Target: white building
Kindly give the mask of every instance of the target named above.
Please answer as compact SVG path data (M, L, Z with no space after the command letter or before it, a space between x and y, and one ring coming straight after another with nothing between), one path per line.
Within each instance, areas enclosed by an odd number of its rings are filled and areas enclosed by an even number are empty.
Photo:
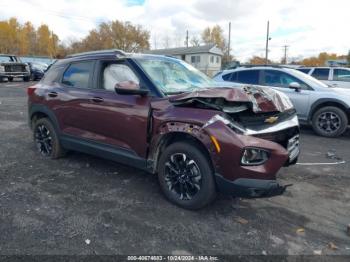
M158 49L149 51L148 53L155 54L172 56L183 60L192 65L201 71L209 76L212 76L218 72L221 68L223 52L214 44L210 44L212 45L207 45L190 47L186 47L163 49Z

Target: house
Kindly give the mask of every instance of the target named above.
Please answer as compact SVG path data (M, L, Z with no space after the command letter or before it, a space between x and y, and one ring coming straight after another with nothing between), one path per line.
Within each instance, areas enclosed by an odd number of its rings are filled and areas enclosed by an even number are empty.
M223 51L214 44L209 44L211 45L206 45L189 47L185 47L164 49L159 49L148 51L148 53L153 54L172 56L183 60L192 65L210 77L217 73L221 68Z

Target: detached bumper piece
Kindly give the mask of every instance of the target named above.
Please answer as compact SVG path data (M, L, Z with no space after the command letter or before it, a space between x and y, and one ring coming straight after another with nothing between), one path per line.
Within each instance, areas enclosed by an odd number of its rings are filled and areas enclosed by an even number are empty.
M217 187L220 192L224 194L233 196L237 197L250 198L257 198L270 197L274 196L281 195L285 192L286 188L292 185L286 185L282 186L278 184L275 180L251 179L245 178L240 178L233 181L228 180L224 178L220 175L216 173L215 178Z

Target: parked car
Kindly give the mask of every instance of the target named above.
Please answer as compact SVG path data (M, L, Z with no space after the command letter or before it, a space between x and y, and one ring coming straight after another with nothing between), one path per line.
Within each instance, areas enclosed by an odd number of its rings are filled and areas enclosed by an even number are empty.
M349 88L350 90L350 68L340 67L301 67L297 69L297 70L310 75L323 82L330 86L344 88Z
M242 67L237 69L224 71L217 75L214 79L217 81L227 81L239 83L251 84L265 86L269 86L276 90L283 92L290 98L296 108L299 119L302 124L311 125L316 133L322 136L331 137L336 137L342 135L346 130L349 122L350 112L350 90L339 88L331 88L318 80L306 74L294 69L286 68L275 66L256 66L254 67Z
M28 62L27 64L29 65L30 71L30 78L32 81L36 81L41 79L44 75L44 74L48 67L48 65L43 63L35 62Z
M66 150L75 150L95 155L146 170L151 173L157 173L161 189L170 201L185 208L194 209L200 208L210 203L215 197L217 191L240 197L268 197L282 194L286 187L278 184L276 174L281 167L296 163L299 153L299 126L295 110L287 96L280 92L261 87L244 87L228 88L222 87L190 65L181 60L164 56L128 54L118 50L91 52L74 55L58 61L52 65L40 82L28 88L28 98L29 120L36 146L41 155L53 159L63 156Z
M29 66L24 63L22 63L20 59L17 57L13 55L0 54L0 82L8 80L9 81L13 81L13 77L18 77L23 78L24 81L29 81L30 79L30 75Z

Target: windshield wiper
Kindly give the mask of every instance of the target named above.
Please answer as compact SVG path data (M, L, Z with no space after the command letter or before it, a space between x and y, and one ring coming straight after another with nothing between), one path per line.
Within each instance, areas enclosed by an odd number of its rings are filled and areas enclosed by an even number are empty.
M172 91L168 92L164 92L164 94L169 95L175 95L184 93L187 91L176 91L170 92Z

